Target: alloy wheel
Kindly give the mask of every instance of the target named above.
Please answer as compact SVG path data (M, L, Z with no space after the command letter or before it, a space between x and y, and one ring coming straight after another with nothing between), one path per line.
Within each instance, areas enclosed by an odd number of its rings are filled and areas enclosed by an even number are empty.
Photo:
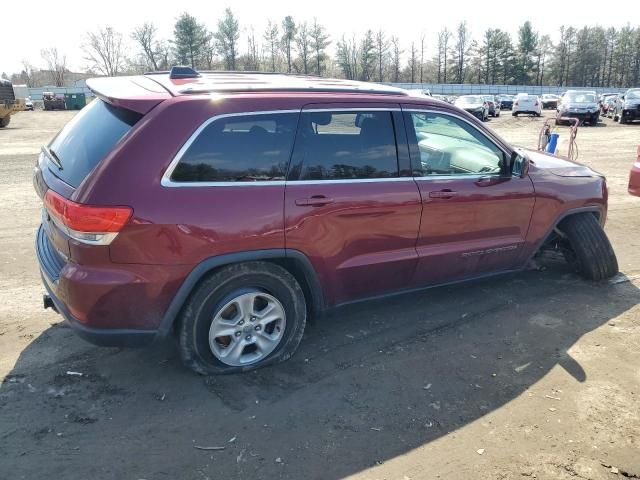
M283 306L276 298L269 294L261 292L241 293L230 300L218 310L212 321L209 332L209 345L214 356L224 364L232 366L244 366L253 364L261 361L276 349L283 337L286 324L286 315Z

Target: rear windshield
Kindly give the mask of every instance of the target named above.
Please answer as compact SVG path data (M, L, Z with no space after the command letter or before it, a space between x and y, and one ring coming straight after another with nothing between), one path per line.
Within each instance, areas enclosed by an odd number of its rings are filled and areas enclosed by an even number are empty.
M49 162L50 168L55 175L71 186L78 187L83 180L114 147L143 115L110 105L97 98L83 109L57 134L48 147L53 156L58 158L63 168L56 166L54 162Z

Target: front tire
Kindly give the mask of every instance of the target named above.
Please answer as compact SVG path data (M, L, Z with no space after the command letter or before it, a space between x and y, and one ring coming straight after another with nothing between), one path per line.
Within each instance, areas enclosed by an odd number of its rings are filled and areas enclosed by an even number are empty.
M590 213L583 213L570 216L562 221L559 228L566 236L575 258L569 259L574 265L579 274L589 281L601 281L612 277L618 273L618 265L616 256L605 232L594 215Z
M11 115L8 115L0 119L0 128L4 128L5 127L9 124L11 119Z
M307 313L304 294L296 279L284 268L270 262L250 262L224 267L205 278L187 300L180 317L177 332L179 350L182 361L188 367L199 374L228 374L246 371L285 361L292 356L300 344L306 323Z

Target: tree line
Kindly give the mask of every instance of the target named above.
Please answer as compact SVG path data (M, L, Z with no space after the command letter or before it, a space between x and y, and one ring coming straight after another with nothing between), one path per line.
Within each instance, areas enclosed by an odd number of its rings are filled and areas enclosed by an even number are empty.
M375 82L460 83L616 87L640 86L640 27L561 26L556 39L538 33L528 20L519 27L515 38L501 28L488 28L476 39L464 21L454 29L444 28L428 36L424 33L408 44L381 29L367 31L363 34L330 38L326 27L315 20L298 20L289 15L279 21L269 20L264 31L256 32L253 27L243 28L231 9L227 8L213 30L186 11L177 19L171 38L161 38L155 23L145 22L126 35L109 26L87 34L82 46L89 73L110 76L168 69L172 65L180 64L203 70L237 70L309 74ZM67 58L53 47L41 52L51 83L64 85ZM30 84L35 82L37 70L28 62L23 62L23 70L11 78L15 82Z

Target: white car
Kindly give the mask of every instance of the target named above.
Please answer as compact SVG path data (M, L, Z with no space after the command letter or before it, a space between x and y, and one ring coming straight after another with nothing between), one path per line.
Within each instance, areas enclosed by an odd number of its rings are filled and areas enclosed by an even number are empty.
M525 114L534 115L538 117L541 116L542 108L542 103L540 99L537 95L531 95L524 93L520 93L515 97L512 110L512 115L516 116L519 114Z

